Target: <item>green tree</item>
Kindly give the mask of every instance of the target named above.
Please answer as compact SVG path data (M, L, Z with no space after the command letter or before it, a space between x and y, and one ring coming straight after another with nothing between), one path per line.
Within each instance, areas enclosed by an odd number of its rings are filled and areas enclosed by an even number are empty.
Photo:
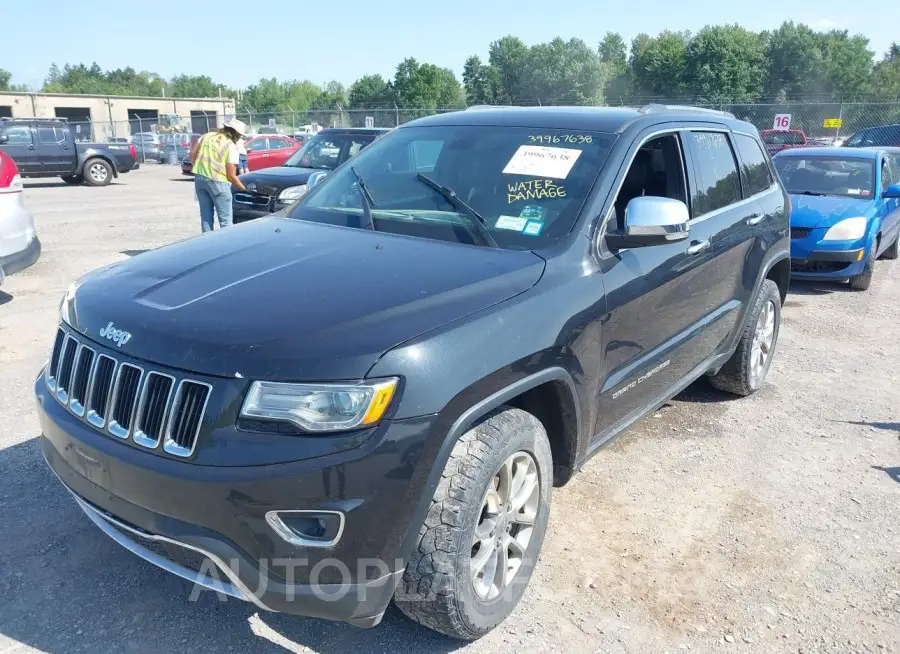
M393 94L388 81L378 74L370 74L360 78L350 86L348 94L348 106L353 109L368 108L377 108L393 104Z
M893 42L882 60L875 65L872 76L872 86L875 94L882 100L900 100L900 44Z
M629 72L626 43L620 34L612 32L607 32L598 47L598 53L601 61L607 68L607 73L609 77L605 91L605 95L608 100L620 98L627 93L631 83Z
M500 85L500 77L498 69L493 66L484 64L478 55L473 55L466 60L462 76L465 89L467 103L471 105L498 104L498 92Z
M604 89L608 78L607 67L602 63L598 54L582 40L574 38L566 41L558 37L549 42L532 46L529 50L526 68L528 78L536 100L542 102L554 102L581 105L601 104L604 99Z
M685 54L685 70L689 91L693 96L712 102L752 102L760 97L766 74L766 51L764 38L758 33L752 32L737 25L706 26L689 41Z
M498 80L498 85L495 91L494 101L499 104L515 104L530 100L534 98L525 70L529 57L529 49L520 38L512 36L506 36L491 43L489 47L489 65L496 70L495 74Z
M764 87L766 96L770 98L781 97L794 98L821 92L823 77L822 73L823 59L819 35L805 24L795 24L789 21L784 23L767 37L766 59L767 79Z
M433 110L447 108L457 108L464 105L464 95L461 85L451 70L426 63L420 63L409 57L398 65L392 86L399 102L408 107Z
M632 82L632 93L643 96L656 96L666 98L677 98L683 95L687 87L686 72L686 49L691 35L687 32L678 32L664 31L654 38L642 33L633 38L629 63Z
M869 40L861 35L851 35L845 30L833 30L819 35L823 61L823 75L822 92L849 99L855 96L863 96L871 91L871 78L874 54L869 48Z
M166 87L166 94L172 97L197 98L205 98L216 97L219 95L220 85L216 84L209 76L193 75L183 75L177 75L171 79Z

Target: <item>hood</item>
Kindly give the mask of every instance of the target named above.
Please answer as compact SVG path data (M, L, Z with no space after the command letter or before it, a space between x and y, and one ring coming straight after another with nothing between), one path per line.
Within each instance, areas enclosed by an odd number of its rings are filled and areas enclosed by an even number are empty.
M280 218L266 218L207 234L142 254L84 277L64 311L72 327L89 338L133 357L201 374L287 381L342 380L362 378L384 352L403 342L528 290L541 278L545 261L531 252L469 246ZM99 331L110 325L132 335L120 345L100 338Z
M791 227L800 228L827 228L846 218L861 216L868 217L874 206L874 201L870 199L855 199L850 197L834 196L814 196L791 194Z
M248 189L266 195L275 195L284 188L295 185L305 184L312 173L324 170L296 167L281 167L267 168L239 175L240 180ZM250 184L256 184L255 189L249 189ZM324 172L332 172L330 169Z

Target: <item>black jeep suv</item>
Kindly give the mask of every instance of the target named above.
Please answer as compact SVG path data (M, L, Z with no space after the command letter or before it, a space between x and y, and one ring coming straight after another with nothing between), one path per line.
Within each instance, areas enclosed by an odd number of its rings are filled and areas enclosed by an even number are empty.
M744 396L761 388L772 361L789 274L789 204L754 128L724 113L650 105L642 109L572 108L490 108L439 115L409 123L372 143L279 216L268 217L156 250L87 275L71 286L61 305L61 322L49 361L36 380L44 458L90 519L126 548L176 574L268 609L371 626L379 622L391 598L414 620L457 638L476 639L503 620L520 600L542 546L553 486L561 486L614 436L705 374L720 388Z

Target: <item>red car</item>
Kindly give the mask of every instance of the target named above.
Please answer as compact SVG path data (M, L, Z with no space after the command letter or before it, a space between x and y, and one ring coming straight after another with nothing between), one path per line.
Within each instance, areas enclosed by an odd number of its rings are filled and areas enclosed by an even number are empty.
M788 149L808 146L807 135L801 130L764 130L759 133L769 155L773 156L779 152Z
M290 137L282 135L263 134L251 137L244 142L248 153L248 170L253 171L265 168L281 166L286 162L288 158L302 146L300 142Z

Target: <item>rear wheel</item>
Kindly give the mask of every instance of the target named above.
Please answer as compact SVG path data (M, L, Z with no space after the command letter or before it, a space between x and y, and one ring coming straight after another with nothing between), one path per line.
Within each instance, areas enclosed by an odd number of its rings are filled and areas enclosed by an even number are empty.
M63 176L62 179L66 184L76 185L84 183L84 177L81 175L69 175L67 176Z
M715 388L741 396L747 396L757 391L763 384L771 364L780 329L781 296L778 288L774 281L765 279L756 299L749 312L745 328L735 352L731 358L709 381Z
M895 240L892 245L882 254L882 258L889 260L894 260L900 258L900 232Z
M410 618L429 628L459 639L474 640L490 631L513 611L525 590L541 548L549 514L552 479L552 460L548 438L542 425L533 415L518 409L506 407L496 411L460 438L453 450L434 495L417 543L395 597L396 604Z
M111 182L113 175L112 168L109 163L102 159L96 158L87 161L84 165L84 179L87 184L93 186L106 186Z
M862 273L849 279L849 285L852 290L864 291L870 287L873 278L876 256L877 244L873 242L869 249L869 251L864 269Z

